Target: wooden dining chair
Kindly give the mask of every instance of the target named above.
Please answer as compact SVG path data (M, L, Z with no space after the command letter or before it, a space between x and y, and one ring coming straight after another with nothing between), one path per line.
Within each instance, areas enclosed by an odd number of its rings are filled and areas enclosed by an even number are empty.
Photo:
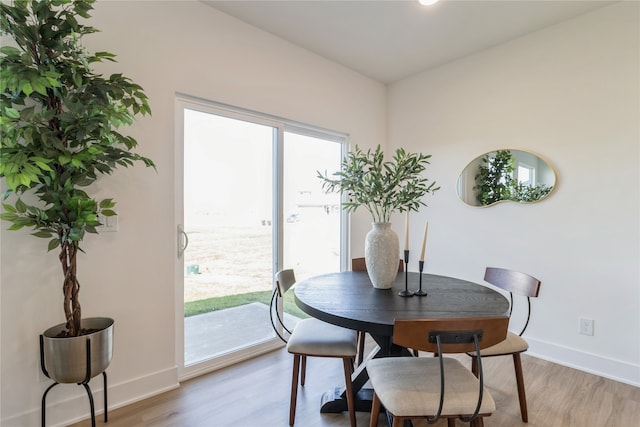
M357 340L358 349L357 352L356 362L358 366L362 363L364 356L364 349L366 334L364 331L358 331ZM367 271L366 263L364 257L352 258L351 269L353 271ZM398 272L404 272L404 262L401 258L399 261Z
M480 349L494 345L505 339L509 320L505 315L500 317L394 320L393 342L399 346L435 353L436 357L393 357L373 359L367 362L367 369L374 391L370 427L376 427L382 405L393 419L393 427L403 426L406 419L425 418L430 425L445 417L449 427L455 426L455 419L470 423L474 427L483 427L483 417L489 416L495 409L495 402L484 386ZM478 376L474 374L457 359L443 356L448 353L465 353L473 350L477 356Z
M510 317L513 310L514 294L519 296L526 297L528 310L526 320L524 325L518 334L509 331L505 340L488 348L482 349L481 354L483 358L490 357L511 355L513 358L522 422L528 422L528 415L522 365L520 354L528 349L528 343L522 336L529 323L531 312L531 297L538 297L541 281L527 274L502 268L489 267L485 269L484 281L509 292L510 296ZM476 355L469 353L472 359L472 370L475 374L478 369L478 360Z
M353 364L356 356L356 332L352 330L333 325L314 318L301 319L293 328L288 328L278 313L277 306L286 293L296 282L294 270L288 269L279 271L275 275L276 285L271 300L270 312L272 325L277 334L287 345L287 349L294 357L292 377L289 422L290 426L294 424L295 418L298 384L299 377L301 387L305 384L307 356L341 358L343 362L347 404L351 427L356 427L355 408L355 399L352 387Z

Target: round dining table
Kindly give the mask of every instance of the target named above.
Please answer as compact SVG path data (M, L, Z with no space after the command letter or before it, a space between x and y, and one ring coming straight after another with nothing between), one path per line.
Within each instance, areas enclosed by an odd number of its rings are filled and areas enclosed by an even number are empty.
M504 295L486 286L453 277L413 272L399 272L390 289L380 289L374 288L366 271L346 271L315 276L299 281L294 288L296 305L307 314L334 325L369 333L377 345L367 358L402 356L411 356L409 350L393 344L393 327L395 319L422 319L509 316L509 302ZM368 379L365 360L355 371L352 378L353 389L356 394L356 410L370 411L371 390L362 390ZM343 390L337 388L326 393L322 398L321 412L340 412L346 410L346 401ZM401 296L402 291L417 291L424 290L425 296Z

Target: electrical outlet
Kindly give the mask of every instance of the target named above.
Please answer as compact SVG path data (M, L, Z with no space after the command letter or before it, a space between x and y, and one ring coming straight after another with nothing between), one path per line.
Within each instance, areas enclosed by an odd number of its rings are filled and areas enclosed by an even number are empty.
M585 318L580 318L579 321L579 330L580 334L589 336L593 336L594 334L594 321L593 319Z

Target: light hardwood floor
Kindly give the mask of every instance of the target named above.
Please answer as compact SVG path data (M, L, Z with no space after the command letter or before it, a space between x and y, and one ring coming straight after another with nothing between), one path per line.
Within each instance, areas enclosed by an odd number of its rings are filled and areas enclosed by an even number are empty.
M165 427L219 427L240 426L287 427L292 361L292 357L283 349L260 357L183 383L180 388L109 412L109 422L104 425L101 415L97 417L97 426L120 427L144 426ZM512 360L508 358L492 358L483 361L486 377L486 384L497 405L497 410L491 417L485 418L485 426L520 427L631 427L640 425L640 388L624 384L527 356L525 352L523 356L523 365L529 409L529 424L523 423L520 418ZM343 383L341 360L309 358L307 384L298 392L298 405L295 425L299 427L336 427L349 426L348 414L321 414L319 410L321 394ZM357 417L358 427L369 426L369 414L358 412ZM72 426L77 427L91 426L88 420ZM434 424L439 427L446 426L446 421ZM378 426L386 425L381 415ZM415 426L427 426L421 420ZM469 425L457 421L457 426ZM468 362L467 356L459 356Z

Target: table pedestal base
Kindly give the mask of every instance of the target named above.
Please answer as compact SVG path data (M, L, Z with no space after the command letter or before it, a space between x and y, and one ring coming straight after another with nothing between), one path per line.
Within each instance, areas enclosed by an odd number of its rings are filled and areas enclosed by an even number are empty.
M366 362L371 359L378 357L413 357L413 355L408 349L392 344L391 339L387 337L372 335L377 345L365 359L363 363L356 369L352 376L352 387L355 394L355 410L358 412L371 412L374 390L369 388L363 388L369 379L366 369ZM348 407L344 387L337 387L324 393L321 400L321 413L339 413L348 411ZM387 413L387 422L390 427L392 424L392 417ZM405 420L404 427L411 427L411 420Z
M321 400L321 413L339 413L348 411L347 401L343 394L344 390L345 389L337 387L324 393ZM360 389L355 397L355 410L359 412L371 412L372 401L373 397L373 389Z
M347 412L348 410L346 399L342 397L343 389L339 388L335 388L324 393L321 402L321 413L336 413ZM373 396L373 389L362 389L356 394L355 405L355 410L358 412L371 412ZM394 418L383 409L382 410L387 421L388 426L392 426ZM405 420L404 427L412 427L413 425L410 420Z

